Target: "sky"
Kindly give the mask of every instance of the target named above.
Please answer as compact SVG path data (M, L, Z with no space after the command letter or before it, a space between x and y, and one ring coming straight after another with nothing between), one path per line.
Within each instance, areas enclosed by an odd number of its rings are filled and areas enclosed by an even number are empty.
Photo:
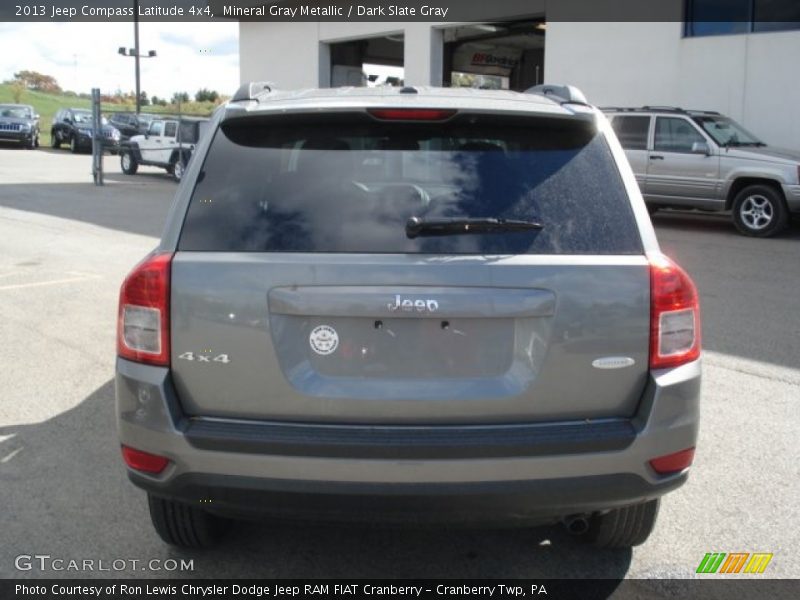
M15 71L33 70L55 77L62 89L89 93L92 87L99 87L102 93L112 94L118 90L128 92L135 89L134 60L118 55L119 46L132 48L134 44L133 23L72 23L0 23L0 81L11 79ZM141 22L140 27L140 53L145 54L150 50L157 51L157 57L141 59L141 89L150 96L155 95L169 99L175 91L186 91L192 96L199 88L207 88L231 96L239 86L238 26L236 22L212 23L169 23Z

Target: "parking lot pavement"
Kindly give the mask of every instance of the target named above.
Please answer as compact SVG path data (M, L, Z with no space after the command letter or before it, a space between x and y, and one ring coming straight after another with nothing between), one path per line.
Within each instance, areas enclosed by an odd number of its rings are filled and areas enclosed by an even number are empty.
M665 213L653 217L662 246L692 272L701 293L706 348L701 432L696 463L688 484L664 500L658 528L647 544L632 551L595 551L576 542L557 527L514 530L392 529L273 523L235 526L220 548L203 552L176 551L161 543L149 526L144 494L127 482L119 455L113 415L114 335L118 287L129 268L154 246L176 185L158 171L130 177L115 173L108 157L109 185L98 189L90 183L88 156L0 149L0 358L4 371L0 406L0 503L3 507L0 577L151 575L155 577L532 577L691 577L705 552L773 552L766 576L800 577L798 518L799 468L796 440L800 424L800 350L796 300L800 295L800 234L797 227L775 240L741 238L725 218ZM142 563L119 572L16 571L15 556L39 553L67 559L194 560L192 572L141 571Z

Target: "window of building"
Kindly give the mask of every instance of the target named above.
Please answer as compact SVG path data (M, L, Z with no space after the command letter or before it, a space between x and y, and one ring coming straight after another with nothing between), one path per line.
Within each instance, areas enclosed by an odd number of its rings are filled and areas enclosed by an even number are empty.
M800 3L795 0L686 0L686 8L685 35L689 37L800 29Z
M612 122L612 126L623 148L631 150L646 150L647 146L650 118L649 116L615 116Z

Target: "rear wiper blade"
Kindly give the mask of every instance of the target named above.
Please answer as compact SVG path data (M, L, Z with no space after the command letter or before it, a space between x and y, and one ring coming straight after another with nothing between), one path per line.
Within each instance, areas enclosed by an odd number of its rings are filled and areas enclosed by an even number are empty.
M417 217L411 217L406 224L406 236L411 239L422 236L435 236L456 235L499 232L518 232L543 229L544 225L537 221L518 220L491 218L431 218L425 219Z

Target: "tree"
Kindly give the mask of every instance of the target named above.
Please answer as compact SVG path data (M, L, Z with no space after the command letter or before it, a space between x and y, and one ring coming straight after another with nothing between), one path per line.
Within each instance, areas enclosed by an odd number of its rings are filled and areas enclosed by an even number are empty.
M155 95L153 95L150 100L151 104L155 106L157 105L160 106L165 106L168 104L166 99L161 98Z
M146 106L150 104L150 101L146 93L147 92L142 91L141 93L140 91L140 105L142 106Z
M50 93L58 93L62 90L54 77L34 71L25 70L14 73L15 80L21 82L27 89Z
M218 92L204 88L202 88L196 92L195 97L196 102L215 102L219 96Z
M188 103L190 100L189 94L186 92L175 92L172 97L171 103L175 104L182 103Z
M15 103L20 103L24 94L26 89L24 84L21 81L17 80L11 83L10 88L12 97Z

